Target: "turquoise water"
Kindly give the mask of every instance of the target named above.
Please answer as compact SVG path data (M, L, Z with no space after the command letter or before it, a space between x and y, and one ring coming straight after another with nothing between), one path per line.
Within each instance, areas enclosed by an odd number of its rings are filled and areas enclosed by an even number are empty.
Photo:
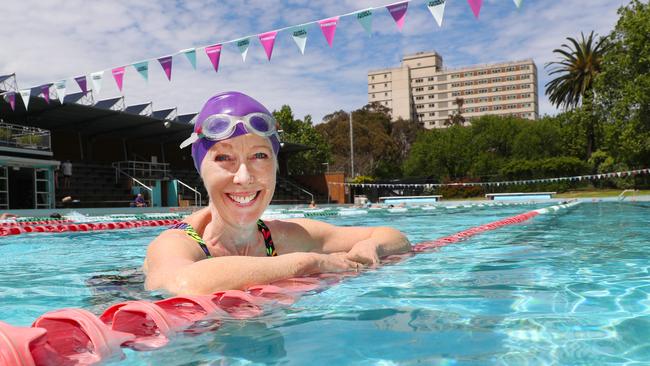
M572 364L650 364L650 203L583 203L575 207L477 236L467 240L350 278L321 293L306 295L288 309L279 309L255 320L225 322L219 331L192 336L178 336L167 347L151 352L126 351L128 357L119 365L193 365L270 364L297 365L310 364L399 365ZM89 277L119 274L121 269L140 266L148 243L162 228L122 231L49 235L29 234L0 239L0 319L15 325L28 325L43 312L64 307L82 307L99 313L111 303L130 298L152 298L141 291L139 279L129 286L89 286ZM441 209L411 213L322 218L337 225L389 225L403 230L413 243L442 236L543 206L523 206Z

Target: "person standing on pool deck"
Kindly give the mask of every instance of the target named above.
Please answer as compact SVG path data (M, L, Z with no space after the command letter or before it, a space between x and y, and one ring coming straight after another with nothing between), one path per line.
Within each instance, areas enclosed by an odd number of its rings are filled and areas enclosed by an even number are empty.
M143 267L146 276L145 287L149 290L164 290L174 294L207 294L226 289L244 289L252 285L269 283L288 278L319 273L353 271L368 266L377 266L381 257L410 251L410 242L399 230L386 227L339 227L309 219L272 220L263 222L260 218L272 199L276 182L277 157L280 147L275 119L263 105L247 95L237 92L225 92L211 97L203 107L195 123L194 131L188 139L181 144L181 148L192 145L192 157L210 198L209 205L187 217L183 222L162 233L150 243Z

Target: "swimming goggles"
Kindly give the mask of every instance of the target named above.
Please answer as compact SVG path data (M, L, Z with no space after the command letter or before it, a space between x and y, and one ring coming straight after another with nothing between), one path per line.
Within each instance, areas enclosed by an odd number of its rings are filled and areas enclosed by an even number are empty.
M188 146L202 138L214 141L218 141L226 139L232 136L238 123L242 123L247 131L263 137L268 137L277 133L275 118L269 114L257 112L248 114L245 116L235 116L227 114L216 114L208 116L201 124L196 132L193 132L190 137L181 143L180 148L184 148Z

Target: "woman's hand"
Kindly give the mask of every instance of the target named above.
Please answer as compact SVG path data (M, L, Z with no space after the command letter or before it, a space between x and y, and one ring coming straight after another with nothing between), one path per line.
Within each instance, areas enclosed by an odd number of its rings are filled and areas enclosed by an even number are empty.
M357 271L363 267L360 263L351 260L347 258L347 253L337 253L329 254L309 253L312 255L313 265L308 274L319 273Z
M346 258L352 261L360 263L364 265L372 267L376 267L380 262L378 251L378 247L374 239L370 238L370 239L363 240L356 243L346 255Z

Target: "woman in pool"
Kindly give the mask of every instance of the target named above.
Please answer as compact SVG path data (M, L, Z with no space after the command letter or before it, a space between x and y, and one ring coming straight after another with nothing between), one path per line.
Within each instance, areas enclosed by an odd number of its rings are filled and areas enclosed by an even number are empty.
M318 273L354 271L366 266L376 266L382 256L406 252L411 248L406 236L397 230L386 227L338 227L322 222L306 219L276 220L262 222L260 218L272 199L276 182L277 157L280 147L275 120L264 106L249 96L236 92L226 92L214 96L207 101L195 122L194 132L180 147L192 146L192 157L210 198L209 206L187 217L184 221L159 235L149 246L144 265L146 276L145 286L149 290L164 290L176 294L207 294L226 289L243 289L256 284L265 284L288 278Z

